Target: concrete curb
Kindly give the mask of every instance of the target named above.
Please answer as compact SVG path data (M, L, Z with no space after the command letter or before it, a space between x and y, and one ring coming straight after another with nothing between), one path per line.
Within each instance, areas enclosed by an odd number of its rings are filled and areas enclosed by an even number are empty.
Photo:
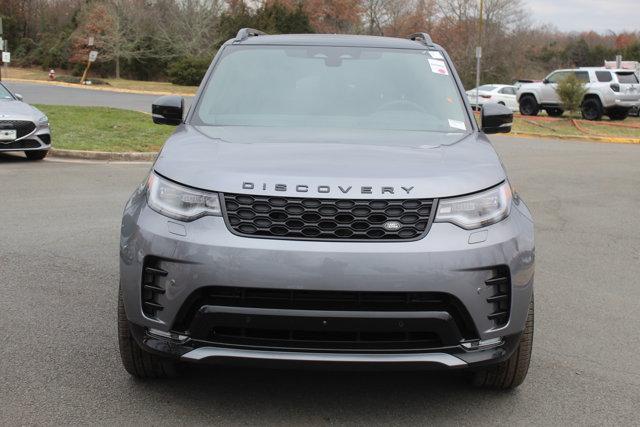
M563 135L536 133L527 133L511 132L500 136L511 136L533 138L560 139L558 140L571 140L585 142L602 142L609 143L632 144L640 144L640 139L634 138L607 137L575 135Z
M71 83L52 81L30 79L10 78L5 78L3 80L21 83L27 83L47 85L64 87L68 87L80 89L92 90L112 92L148 95L175 95L187 97L194 97L196 93L158 91L149 91L132 89L116 88L112 86L101 86L83 85Z
M83 160L117 161L138 161L153 162L159 153L153 152L112 152L94 151L70 150L51 148L49 154L54 157L61 158Z

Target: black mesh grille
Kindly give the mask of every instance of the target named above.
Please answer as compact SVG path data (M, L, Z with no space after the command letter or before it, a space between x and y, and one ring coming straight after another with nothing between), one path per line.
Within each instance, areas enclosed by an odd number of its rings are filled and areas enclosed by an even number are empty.
M30 121L14 120L0 120L0 129L9 130L16 130L17 138L23 137L29 134L34 131L36 127L35 123Z
M420 237L428 227L433 205L433 199L382 200L326 199L278 197L250 195L224 194L227 221L233 231L241 235L293 239L342 240L408 240Z

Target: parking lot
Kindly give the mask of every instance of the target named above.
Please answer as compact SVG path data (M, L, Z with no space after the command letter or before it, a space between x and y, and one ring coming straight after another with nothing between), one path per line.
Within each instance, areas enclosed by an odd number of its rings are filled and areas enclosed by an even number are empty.
M47 160L34 164L16 156L0 155L1 202L0 207L0 288L0 329L4 334L0 351L0 424L114 424L303 424L347 423L352 424L507 424L570 425L637 424L640 392L640 285L640 146L494 137L515 189L525 198L536 219L537 268L536 273L536 326L532 364L528 379L511 394L470 389L460 377L410 372L398 373L312 372L225 368L199 368L188 371L185 377L173 381L139 382L129 377L121 367L116 339L116 306L119 224L122 207L134 187L144 179L150 164L87 163Z

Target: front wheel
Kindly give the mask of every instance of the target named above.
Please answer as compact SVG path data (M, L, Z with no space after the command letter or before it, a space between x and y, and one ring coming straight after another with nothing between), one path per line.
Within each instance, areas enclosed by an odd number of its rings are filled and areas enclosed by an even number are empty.
M534 324L534 303L533 296L528 309L528 313L524 331L516 349L509 359L495 366L472 373L472 385L479 387L507 390L516 388L523 382L527 375L532 351Z
M32 161L40 160L44 159L47 155L48 154L48 150L29 150L31 151L26 151L24 152L28 160L34 160Z
M520 99L519 105L519 109L521 114L527 116L536 116L539 112L540 108L534 96L529 94L523 95Z
M168 378L176 376L176 363L171 360L163 358L148 352L141 348L132 336L129 323L126 317L121 289L119 289L118 296L118 340L120 353L122 362L125 369L130 375L143 379L149 379Z

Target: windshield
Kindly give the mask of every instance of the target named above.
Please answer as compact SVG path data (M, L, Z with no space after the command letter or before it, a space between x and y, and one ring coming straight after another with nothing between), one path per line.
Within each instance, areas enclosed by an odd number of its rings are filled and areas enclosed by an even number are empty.
M13 97L10 93L4 86L0 84L0 99L13 99Z
M197 105L192 124L215 126L245 126L300 127L454 132L464 132L471 129L459 91L440 53L421 50L311 46L230 46L225 49L210 78Z

